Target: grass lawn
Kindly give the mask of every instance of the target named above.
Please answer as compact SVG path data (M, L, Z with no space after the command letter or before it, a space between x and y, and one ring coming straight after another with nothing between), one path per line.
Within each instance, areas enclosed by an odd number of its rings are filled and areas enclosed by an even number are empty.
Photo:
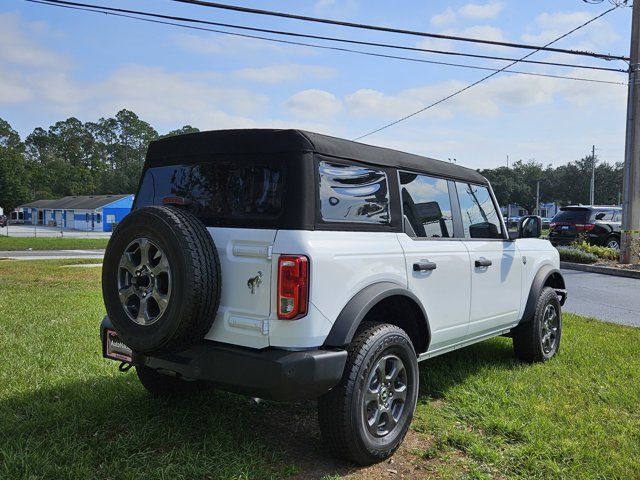
M109 238L85 238L65 237L61 238L57 237L12 237L0 236L0 251L9 251L26 250L30 248L34 250L60 250L83 249L105 249L108 242Z
M97 326L103 314L99 282L100 268L66 267L81 260L34 262L0 262L0 479L59 479L171 479L364 478L516 478L523 479L604 478L640 479L640 330L564 315L565 327L561 354L548 364L528 366L513 360L510 339L495 339L421 364L421 395L410 435L391 463L360 469L327 457L317 431L314 403L253 405L244 397L215 391L184 399L159 400L150 398L138 383L134 372L119 373L116 363L101 359Z

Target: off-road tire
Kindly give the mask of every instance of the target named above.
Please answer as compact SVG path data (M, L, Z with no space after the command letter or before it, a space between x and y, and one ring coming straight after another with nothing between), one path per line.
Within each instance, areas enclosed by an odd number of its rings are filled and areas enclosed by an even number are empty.
M366 322L361 325L348 348L348 357L342 379L338 385L318 399L318 417L324 443L334 455L361 465L367 465L382 461L391 456L401 444L409 428L416 405L418 390L418 369L416 353L409 337L404 330L394 325ZM404 409L396 427L384 437L378 438L371 435L365 426L362 410L362 398L371 370L382 357L390 352L401 358L407 371L407 394Z
M159 397L185 395L191 393L195 393L213 388L212 384L202 381L193 381L185 380L172 376L160 373L153 369L146 366L136 366L136 372L139 379L144 388L153 396Z
M182 350L202 339L212 326L219 304L221 284L220 261L212 238L203 223L193 215L176 207L152 206L134 210L118 225L109 242L105 253L102 280L103 297L108 316L121 339L134 351L142 354L153 355ZM166 255L171 269L171 294L165 311L154 324L141 325L131 320L125 311L118 296L118 276L120 260L127 246L134 240L144 237L158 245Z
M512 331L514 352L516 357L521 360L528 363L533 363L544 362L552 358L558 353L562 334L562 321L561 306L556 292L551 287L544 287L536 303L535 311L532 320L522 324ZM556 310L558 319L557 334L554 347L551 351L545 352L542 342L543 336L543 325L545 312L549 305Z

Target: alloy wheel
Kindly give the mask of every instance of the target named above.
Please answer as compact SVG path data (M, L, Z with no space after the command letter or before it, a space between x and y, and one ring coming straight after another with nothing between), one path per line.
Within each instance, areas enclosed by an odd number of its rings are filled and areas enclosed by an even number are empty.
M383 437L391 433L398 424L405 408L408 390L408 381L407 372L401 359L395 355L386 355L379 359L370 373L363 396L363 415L366 427L371 434L376 437Z
M140 325L146 326L157 322L167 308L171 292L171 272L169 263L165 253L158 245L147 238L142 237L134 240L127 247L121 257L118 270L118 292L121 304L129 319Z

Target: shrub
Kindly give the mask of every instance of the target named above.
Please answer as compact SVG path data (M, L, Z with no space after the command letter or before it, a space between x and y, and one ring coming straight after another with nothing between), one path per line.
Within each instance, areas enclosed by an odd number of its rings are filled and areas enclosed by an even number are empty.
M582 239L574 242L571 247L596 256L601 259L618 261L619 257L619 252L611 248L594 245L589 244L586 240Z
M583 250L571 247L556 247L560 255L560 260L568 262L588 264L598 262L598 257L594 254L583 251Z

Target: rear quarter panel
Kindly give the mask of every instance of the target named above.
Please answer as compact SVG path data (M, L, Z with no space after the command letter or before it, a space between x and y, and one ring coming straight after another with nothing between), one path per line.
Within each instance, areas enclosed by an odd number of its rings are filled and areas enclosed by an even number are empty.
M277 257L281 254L306 254L310 260L310 302L309 313L306 317L296 320L278 320L274 308L270 316L269 339L271 346L308 347L322 345L334 322L345 305L362 289L374 283L385 281L395 283L406 288L407 281L404 255L395 233L378 232L312 231L279 230L275 239L273 265L277 269ZM278 287L274 284L274 296ZM271 304L275 305L275 297Z

